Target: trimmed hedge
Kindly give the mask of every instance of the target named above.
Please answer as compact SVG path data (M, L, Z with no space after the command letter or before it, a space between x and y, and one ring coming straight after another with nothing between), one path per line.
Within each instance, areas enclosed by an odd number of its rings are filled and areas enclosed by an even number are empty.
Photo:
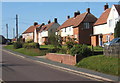
M13 42L13 46L15 49L22 48L22 43L20 42L15 42L14 44Z
M31 43L24 43L23 46L25 48L29 48L27 49L32 48L39 48L40 44L39 46L39 43L33 43L35 42Z

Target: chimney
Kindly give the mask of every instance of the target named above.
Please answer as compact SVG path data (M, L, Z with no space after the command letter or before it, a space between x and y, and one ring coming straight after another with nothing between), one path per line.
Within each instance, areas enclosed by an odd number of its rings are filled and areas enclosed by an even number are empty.
M71 17L68 15L67 18L68 19Z
M109 6L107 2L105 6L104 4L104 11L109 8Z
M34 22L34 26L38 25L38 23L36 22Z
M49 24L52 22L49 20L48 23Z
M54 18L54 22L57 23L57 18Z
M88 8L86 9L87 13L90 13L90 8Z
M78 11L74 12L74 17L76 17L76 16L81 14L79 13L81 12Z
M45 25L45 23L42 23L41 26Z

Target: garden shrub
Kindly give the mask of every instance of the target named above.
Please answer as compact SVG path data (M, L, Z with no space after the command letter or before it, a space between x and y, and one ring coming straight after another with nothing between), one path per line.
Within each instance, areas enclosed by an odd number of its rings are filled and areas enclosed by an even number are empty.
M75 55L81 56L82 57L86 57L91 55L92 53L90 48L89 48L85 45L75 45L72 49L71 47L70 54L74 56Z
M76 45L76 43L72 41L70 41L66 42L66 43L68 51L70 49L75 45Z
M50 43L47 41L44 42L46 46L47 45Z
M22 43L20 42L15 42L14 44L13 42L13 46L15 49L22 48Z
M68 51L64 48L61 48L59 51L59 53L66 54L67 52Z
M39 48L40 44L39 46L39 43L24 43L23 46L25 48L29 48L27 49L32 48Z
M60 48L52 48L54 49L49 49L50 54L51 53L55 53L60 51Z
M12 42L7 42L6 45L12 45L14 43Z

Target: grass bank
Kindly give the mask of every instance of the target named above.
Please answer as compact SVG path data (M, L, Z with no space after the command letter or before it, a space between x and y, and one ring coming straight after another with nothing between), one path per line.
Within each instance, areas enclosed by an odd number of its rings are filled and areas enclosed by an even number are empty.
M120 61L120 57L119 59L115 57L110 57L102 55L98 55L96 56L91 56L83 59L77 64L75 65L78 67L86 68L89 69L104 73L118 76L119 74L120 67L119 69L118 65L118 61Z

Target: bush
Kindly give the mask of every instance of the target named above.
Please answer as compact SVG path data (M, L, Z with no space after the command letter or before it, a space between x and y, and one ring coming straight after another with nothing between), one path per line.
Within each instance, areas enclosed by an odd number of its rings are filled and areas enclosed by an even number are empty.
M70 54L74 56L74 55L78 55L84 57L90 56L92 53L90 49L91 48L89 48L85 45L75 45L72 49L71 47Z
M7 42L6 45L12 45L14 43L12 42Z
M39 46L39 43L24 43L23 46L25 48L29 48L27 49L32 48L39 48L40 44Z
M15 42L13 45L13 46L15 49L22 48L22 43L20 42Z
M63 48L62 47L59 51L59 53L66 54L67 52L67 50Z
M47 50L51 53L54 53L59 52L60 48L55 48Z
M43 42L46 44L44 45L48 45L49 44L48 41Z
M71 41L67 41L69 42L66 42L67 48L67 49L71 50L70 49L75 45L77 44Z

